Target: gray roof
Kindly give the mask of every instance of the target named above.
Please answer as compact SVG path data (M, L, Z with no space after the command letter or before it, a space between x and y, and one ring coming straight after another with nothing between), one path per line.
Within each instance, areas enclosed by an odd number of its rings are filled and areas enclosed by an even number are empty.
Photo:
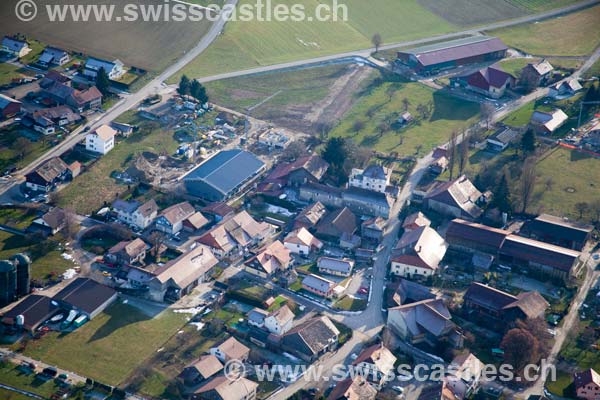
M112 62L100 59L89 57L86 62L85 67L86 69L90 69L95 71L99 71L103 67L106 73L110 73L113 69L113 68L118 67L122 68L123 64L120 60L116 60Z
M354 261L349 259L339 259L328 257L320 257L318 260L318 267L343 273L350 273L354 265Z
M141 204L140 202L134 200L132 201L127 201L119 199L116 199L112 204L112 208L123 212L129 214L133 213Z
M68 53L66 51L58 48L50 47L46 47L41 55L39 59L39 61L45 62L47 63L56 62L65 56Z
M382 166L372 164L374 165L370 165L363 171L362 175L369 178L377 179L381 179L385 180L386 178L386 172Z
M303 279L302 284L309 287L325 293L328 292L331 287L335 285L335 283L329 280L314 274L310 274Z
M54 296L53 299L57 301L61 301L68 304L72 307L83 311L89 314L95 313L94 312L112 298L116 298L116 291L108 286L102 285L88 278L77 278Z
M484 36L473 36L464 38L419 47L400 52L414 55L419 61L424 66L437 64L499 51L507 50L509 48L499 39L494 37Z
M249 152L237 149L221 151L191 171L183 180L187 182L200 181L209 185L221 193L227 195L243 183L261 170L265 164L253 154Z
M21 102L17 100L11 98L5 95L0 93L0 109L3 109L8 105L12 103L22 104L21 103Z

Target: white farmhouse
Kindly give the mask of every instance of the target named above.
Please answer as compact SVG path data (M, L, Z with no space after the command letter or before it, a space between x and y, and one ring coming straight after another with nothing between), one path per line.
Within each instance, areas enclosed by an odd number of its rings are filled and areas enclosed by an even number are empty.
M349 179L348 186L360 188L381 193L385 193L387 188L390 184L392 170L378 165L369 165L365 170L353 168Z
M86 136L86 150L87 150L105 155L114 148L115 142L116 131L108 125L103 125L91 133Z
M286 304L277 310L271 313L265 318L264 323L265 328L271 333L277 335L281 335L286 333L293 327L294 314L288 306Z
M398 242L393 252L391 262L391 273L402 277L423 276L430 276L436 273L440 262L443 258L446 252L448 245L444 239L433 229L427 226L423 226L415 230L404 233Z

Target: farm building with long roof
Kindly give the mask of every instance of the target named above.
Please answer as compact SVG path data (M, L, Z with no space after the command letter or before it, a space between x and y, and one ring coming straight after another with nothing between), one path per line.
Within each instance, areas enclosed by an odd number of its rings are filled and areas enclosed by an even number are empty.
M499 38L484 36L473 36L414 48L397 52L398 61L421 73L429 73L462 65L496 60L504 57L508 48Z

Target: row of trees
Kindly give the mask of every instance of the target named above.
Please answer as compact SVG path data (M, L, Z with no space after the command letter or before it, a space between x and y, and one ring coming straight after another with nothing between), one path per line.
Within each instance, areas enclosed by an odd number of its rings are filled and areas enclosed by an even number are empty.
M191 80L185 75L183 75L180 80L179 85L177 91L181 96L187 95L191 96L196 99L202 104L207 103L209 100L205 87L198 81L195 79Z

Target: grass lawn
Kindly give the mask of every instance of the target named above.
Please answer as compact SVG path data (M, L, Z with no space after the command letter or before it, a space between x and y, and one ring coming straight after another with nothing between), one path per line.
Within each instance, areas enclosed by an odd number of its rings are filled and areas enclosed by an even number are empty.
M36 40L28 40L29 46L32 50L25 56L20 59L20 62L24 64L30 64L36 61L46 46L42 43Z
M554 394L558 396L564 396L570 398L571 394L568 389L573 382L573 375L567 372L557 370L556 376L556 380L552 380L548 379L546 386L549 391Z
M578 56L590 54L600 44L600 32L597 28L600 23L600 6L595 6L575 13L548 20L486 32L491 35L500 37L508 46L517 48L531 54L537 55Z
M46 398L49 398L58 388L52 380L43 383L35 378L35 374L25 374L19 370L17 366L9 362L1 361L0 364L0 383L37 394ZM15 392L10 391L6 391L7 394L11 394L15 397L5 397L4 393L0 391L0 398L5 399L20 399Z
M331 131L329 135L351 138L358 144L383 152L397 152L400 156L423 155L439 144L446 142L454 130L459 131L474 123L479 117L480 104L460 99L438 92L433 89L415 82L400 82L378 81L371 85L336 127ZM421 117L416 110L419 105L429 105L432 110L430 116L397 130L390 127L404 109L403 99L408 99L410 103L408 109L417 121ZM357 122L362 125L361 129L356 129Z
M600 76L600 60L599 60L595 62L587 72L586 70L585 77L587 78L595 76Z
M600 160L584 154L559 147L553 150L537 164L537 183L533 202L528 212L542 212L574 218L578 218L579 214L574 207L577 202L589 202L600 197L600 186L598 180L598 172L600 168ZM591 219L592 215L584 216L584 219ZM546 185L549 181L552 185Z
M18 253L27 253L32 259L32 279L44 281L51 275L55 275L63 273L67 269L73 267L74 264L70 261L64 259L61 255L62 253L58 246L58 243L52 240L48 240L40 242L36 239L23 237L0 231L0 259L6 259Z
M25 70L13 65L5 63L0 63L0 85L3 85L11 83L13 79L17 79L32 74Z
M21 167L27 165L47 151L50 147L46 140L38 133L18 125L11 125L10 127L2 129L2 134L0 137L0 170L13 166Z
M349 0L343 3L348 7L348 21L342 21L343 14L339 13L338 21L318 22L313 15L315 7L319 4L331 4L331 1L303 0L298 1L286 0L279 3L289 4L299 4L305 7L307 17L313 17L313 21L260 21L254 18L251 22L232 21L225 26L223 34L202 54L169 81L171 83L178 81L182 73L193 78L231 71L319 56L369 47L372 35L379 32L385 42L392 42L415 39L453 31L456 27L429 11L416 0L374 0L367 2L360 0ZM242 0L238 7L251 3L250 0Z
M302 290L302 281L299 277L295 282L290 285L289 285L288 289L295 292Z
M5 389L0 388L0 397L4 400L31 400L31 398L27 396Z
M125 169L132 162L137 154L147 151L157 154L164 152L171 154L177 149L177 143L173 137L172 131L162 129L155 124L150 123L135 118L133 123L140 124L140 129L127 139L119 141L109 153L103 156L86 171L74 179L72 183L58 193L58 205L64 207L68 206L81 214L89 214L100 208L106 203L110 203L120 194L127 190L126 186L120 185L110 176L113 171Z
M338 300L335 304L335 308L342 310L349 311L355 311L364 310L369 302L365 299L353 298L349 296L345 296Z
M511 74L516 77L518 77L523 67L530 63L540 60L536 58L511 58L503 60L498 63L502 68L506 72Z
M33 220L37 218L37 211L33 209L20 208L12 207L8 207L2 206L0 209L0 224L11 226L11 227L24 230L30 225Z
M118 385L157 350L185 324L185 315L174 313L168 310L151 319L134 307L119 302L112 305L104 312L74 332L65 335L53 332L38 340L29 342L24 353L31 357L81 374L111 385Z

